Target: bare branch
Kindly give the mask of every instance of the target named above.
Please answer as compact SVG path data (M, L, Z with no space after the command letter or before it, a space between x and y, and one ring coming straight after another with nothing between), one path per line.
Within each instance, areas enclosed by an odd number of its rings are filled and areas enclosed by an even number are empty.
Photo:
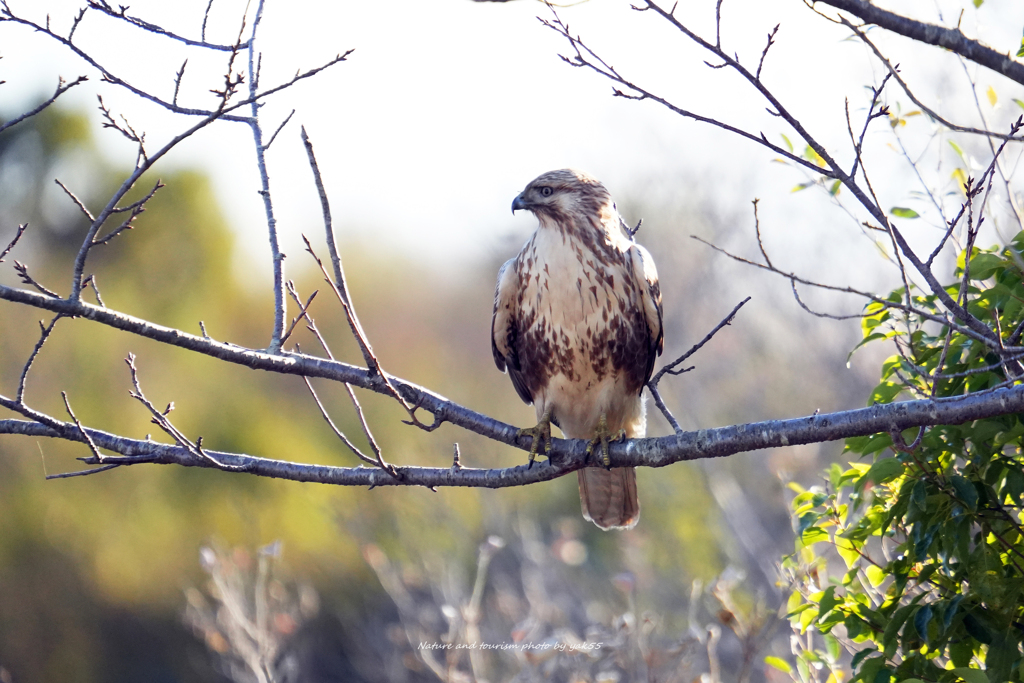
M728 315L699 342L678 358L666 364L652 377L647 386L655 400L656 404L673 428L676 433L682 433L682 429L665 404L659 392L658 385L664 375L668 374L677 376L693 369L693 367L681 368L677 367L695 353L704 345L713 338L715 334L725 326L730 325L741 307L749 301L751 297L747 297L736 305Z
M194 443L172 424L166 416L174 409L174 404L170 403L163 411L158 410L143 394L138 378L134 354L129 354L125 361L129 368L134 391L129 392L130 396L144 405L152 415L152 422L158 426L192 457L201 461L209 462L212 466L229 471L249 471L246 464L236 465L223 462L205 450L202 446L202 437L198 437ZM104 462L103 459L96 462Z
M360 451L335 424L313 388L309 378L304 377L303 380L315 402L322 416L338 439L361 460L372 465L377 465L373 458L371 458Z
M361 405L358 400L350 383L344 384L355 410L363 431L374 454L375 460L370 458L354 447L341 431L337 429L317 397L308 378L304 378L309 389L320 409L323 416L337 436L359 457L395 475L395 468L384 461L381 450L374 437L365 418ZM333 355L311 316L307 312L309 303L312 299L312 294L306 305L302 307L302 311L297 319L304 318L308 321L308 328L315 336L330 359L335 360ZM297 305L302 305L293 283L289 281L288 285L289 291Z
M36 358L52 332L57 321L63 317L62 315L56 315L50 323L46 326L40 321L41 334L40 338L35 345L21 372L16 397L16 402L23 405L26 386L27 378L31 368Z
M855 156L854 163L849 174L851 178L855 178L858 167L862 161L862 153L864 140L871 121L877 118L890 115L888 107L884 106L875 111L875 106L887 82L894 72L890 71L883 79L880 85L872 90L872 97L868 108L868 112L859 138L854 139L852 128L850 124L848 104L846 109L848 129L850 134L851 140L854 144L854 148Z
M318 293L318 290L314 290L308 298L305 303L302 303L294 289L294 283L289 280L288 285L289 291L293 296L300 308L299 314L293 320L289 328L283 336L281 341L282 345L286 342L293 332L298 322L307 317L307 310Z
M82 476L86 476L103 472L123 466L119 464L109 464L102 466L83 470L54 474L47 474L45 477L46 480L52 480L70 478Z
M756 135L715 119L701 115L679 107L636 84L622 76L582 42L580 38L571 34L567 26L556 13L553 21L540 19L541 23L555 31L567 39L577 54L572 58L562 56L563 61L575 67L587 67L637 94L629 94L613 87L613 96L637 100L649 99L663 105L681 116L718 127L757 143L788 159L821 175L831 178L835 177L830 171L769 142L763 135ZM708 44L684 28L689 35L724 61L726 65L739 69L743 73L748 75L753 82L760 83L733 58L727 55L722 50ZM682 26L668 13L649 2L648 9L655 9L678 26Z
M174 90L172 98L172 104L177 105L178 96L180 88L181 81L183 77L188 61L186 58L175 76L174 83Z
M80 76L74 81L66 84L62 77L58 82L58 86L53 96L46 101L30 111L0 124L0 132L1 132L41 112L56 101L58 97L71 88L76 86L89 79L85 76ZM4 20L0 17L0 21Z
M914 400L785 420L777 420L684 432L668 436L609 443L611 465L661 467L682 461L726 456L741 452L828 441L924 426L958 424L997 415L1024 412L1024 386L1019 385L942 400ZM219 468L215 462L261 476L338 485L359 486L417 485L430 487L451 486L505 488L552 480L591 464L586 453L587 440L553 439L548 461L502 469L398 467L398 479L376 468L349 468L307 464L206 450L207 458L198 458L185 447L122 437L87 427L83 428L99 447L122 455L104 455L105 463L123 465L150 463ZM39 421L0 420L0 433L51 437L82 442L83 438L73 423L63 423L32 411ZM17 409L13 401L0 395L0 406Z
M100 463L104 463L104 457L100 452L95 443L83 427L81 423L75 415L70 405L66 392L62 391L61 394L64 404L69 415L72 419L81 435L93 454L94 459Z
M755 79L760 80L760 75L763 67L764 61L770 48L774 45L774 39L779 29L780 25L778 23L768 35L767 43L762 53L755 76Z
M320 200L325 230L325 239L331 261L334 276L333 280L328 276L320 260L313 251L309 240L303 236L307 249L316 261L344 307L351 332L356 339L368 368L373 372L379 371L378 363L368 339L362 327L352 303L340 255L337 248L337 243L333 229L333 221L329 202L311 142L303 125L301 135L307 154Z
M296 110L294 108L290 113L282 122L275 131L271 137L264 147L264 150L268 150L276 138L277 136L290 120L294 114Z
M201 30L201 39L204 43L206 40L206 31L207 23L210 11L214 0L209 0L206 8L204 12L203 20Z
M55 298L60 298L58 294L50 290L39 283L30 276L26 265L14 259L14 268L22 282L31 286L47 296Z
M99 292L97 279L95 274L90 274L82 284L90 286L93 291L98 304L102 307L106 307Z
M59 179L55 179L54 181L71 199L90 222L94 221L95 219L81 200L62 183Z
M919 42L942 47L973 61L1024 86L1024 65L976 40L967 38L958 28L950 29L917 21L886 10L865 0L818 0L822 3L850 13L867 23L876 25Z
M989 137L1008 139L1012 137L992 131L959 125L948 121L917 98L906 83L898 73L898 65L894 66L881 52L862 30L851 23L844 17L840 17L841 23L852 31L865 44L871 49L879 60L883 63L911 101L930 117L950 130Z
M89 7L112 17L123 20L150 33L164 36L190 46L199 47L213 50L231 52L235 46L210 43L206 42L205 37L206 18L210 9L209 4L204 17L201 40L197 41L178 35L159 26L127 14L128 7L123 5L116 11L103 0L90 0ZM248 44L241 44L242 49L246 48Z
M19 225L16 234L12 240L4 250L0 252L0 263L4 262L5 257L12 251L26 231L28 227L27 223Z
M855 295L883 305L887 308L908 312L941 325L949 325L958 332L985 344L994 350L999 348L998 342L988 336L977 333L974 329L957 323L947 317L940 316L916 307L894 302L867 292L849 287L843 287L816 282L798 276L794 273L788 273L777 268L755 262L729 252L699 237L691 235L691 238L701 242L735 261L774 273L793 282L829 291Z

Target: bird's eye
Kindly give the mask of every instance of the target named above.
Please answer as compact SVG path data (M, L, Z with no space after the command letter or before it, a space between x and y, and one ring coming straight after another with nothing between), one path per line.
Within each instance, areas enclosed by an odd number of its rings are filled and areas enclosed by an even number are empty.
M551 195L553 192L552 188L547 186L545 186L540 188L540 192L543 197L547 197Z

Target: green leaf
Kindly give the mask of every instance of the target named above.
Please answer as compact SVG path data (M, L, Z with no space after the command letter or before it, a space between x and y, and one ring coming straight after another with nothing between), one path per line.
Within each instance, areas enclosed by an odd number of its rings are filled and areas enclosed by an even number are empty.
M1020 107L1024 110L1024 101L1014 98L1013 101ZM1020 57L1024 55L1024 40L1022 40L1022 48L1018 52L1016 56Z
M959 667L952 669L952 672L968 683L989 683L988 677L984 671L968 667Z
M996 106L998 99L997 93L990 84L986 92L986 96L992 107ZM977 0L974 1L977 2Z
M914 625L918 633L925 642L929 643L928 632L928 626L932 618L933 612L931 605L925 605L919 609L915 615L914 621Z
M835 547L838 554L842 557L848 568L851 568L860 558L860 554L855 545L848 540L837 538L835 542Z
M859 665L864 659L864 658L873 653L877 652L876 648L870 647L856 653L853 657L851 661L851 669L856 670Z
M895 397L903 391L903 385L891 382L881 382L875 389L870 398L870 404L879 403L891 403Z
M796 534L801 535L816 523L821 516L821 513L811 512L807 512L800 517Z
M950 659L954 666L961 666L965 667L970 663L974 653L972 643L967 639L957 643L952 643L949 647Z
M819 602L819 618L823 617L833 609L840 601L834 594L836 586L831 586L827 589L826 589Z
M976 640L984 644L991 644L992 640L992 636L973 615L967 614L964 618L963 623L965 628L970 636Z
M792 143L788 137L784 134L780 134L789 152L793 153L794 148Z
M898 459L890 457L879 460L873 464L869 470L863 476L857 486L861 489L868 481L878 484L884 483L903 473L904 465Z
M822 168L827 167L827 163L810 145L806 145L803 155L805 159Z
M981 253L974 256L970 259L970 276L971 280L984 280L989 278L994 274L997 269L1005 267L1007 264L1001 257L995 254L985 253Z
M835 180L831 186L829 192L830 196L836 196L839 192L841 188L841 180Z
M885 581L888 575L882 568L875 565L869 565L865 571L867 577L872 587L876 587Z
M984 0L973 0L973 5L974 3L975 8L979 8L983 4Z
M891 214L898 217L903 218L911 219L918 218L919 214L915 211L911 209L903 207L893 207L890 211Z
M951 478L951 482L958 498L964 502L972 512L977 511L978 498L978 494L974 485L968 480L962 476L954 474Z
M804 546L809 546L817 543L829 541L829 536L827 532L822 529L815 527L811 527L804 532L800 537L800 543Z
M771 656L765 656L764 662L776 669L788 674L792 672L792 668L789 663L779 657Z
M836 637L829 634L824 634L824 639L829 660L829 661L834 662L838 660L842 652L840 643Z
M867 659L862 665L860 673L863 681L875 682L876 678L882 671L889 672L884 668L885 658L880 656Z
M952 140L947 141L962 161L966 161L962 148L958 144Z

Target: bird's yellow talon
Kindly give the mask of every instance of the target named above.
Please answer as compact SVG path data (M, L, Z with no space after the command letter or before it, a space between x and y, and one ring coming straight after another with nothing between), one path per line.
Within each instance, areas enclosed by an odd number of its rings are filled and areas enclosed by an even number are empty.
M529 461L530 467L534 463L542 440L544 444L544 451L542 455L547 456L551 448L551 415L552 409L549 407L545 412L537 425L531 428L524 428L519 430L517 436L532 436L532 441L529 453Z
M619 429L615 434L608 431L606 414L601 414L593 438L588 445L586 451L588 456L592 455L595 447L601 445L601 461L605 468L610 468L610 457L608 445L610 441L618 441L626 438L626 433L624 429Z

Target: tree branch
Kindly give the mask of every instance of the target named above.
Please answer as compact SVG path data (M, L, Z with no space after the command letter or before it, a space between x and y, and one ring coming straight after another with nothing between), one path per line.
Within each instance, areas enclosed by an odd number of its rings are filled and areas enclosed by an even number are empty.
M674 435L609 443L609 450L612 466L662 467L683 461L726 456L755 450L829 441L919 427L956 424L1006 414L1024 412L1024 384L945 400L929 399L877 405L865 408L784 420L775 420L686 432ZM350 486L386 486L405 485L439 487L505 488L549 481L594 463L587 454L587 439L553 439L548 461L501 469L396 467L397 478L378 468L351 468L304 464L237 453L206 451L210 457L198 458L185 447L123 437L86 427L82 428L98 447L121 455L104 454L103 464L129 465L147 463L239 469L255 475L298 481ZM53 426L24 420L0 420L0 434L18 434L82 442L86 441L76 424L54 421ZM11 407L12 400L0 396L0 406ZM99 464L93 456L83 460L89 464ZM522 450L528 449L528 439L523 439ZM505 425L513 436L517 430Z
M1024 65L976 40L967 38L959 29L948 29L943 27L914 20L883 9L864 0L816 0L816 1L850 13L867 23L872 24L922 43L943 47L1018 83L1024 86Z

